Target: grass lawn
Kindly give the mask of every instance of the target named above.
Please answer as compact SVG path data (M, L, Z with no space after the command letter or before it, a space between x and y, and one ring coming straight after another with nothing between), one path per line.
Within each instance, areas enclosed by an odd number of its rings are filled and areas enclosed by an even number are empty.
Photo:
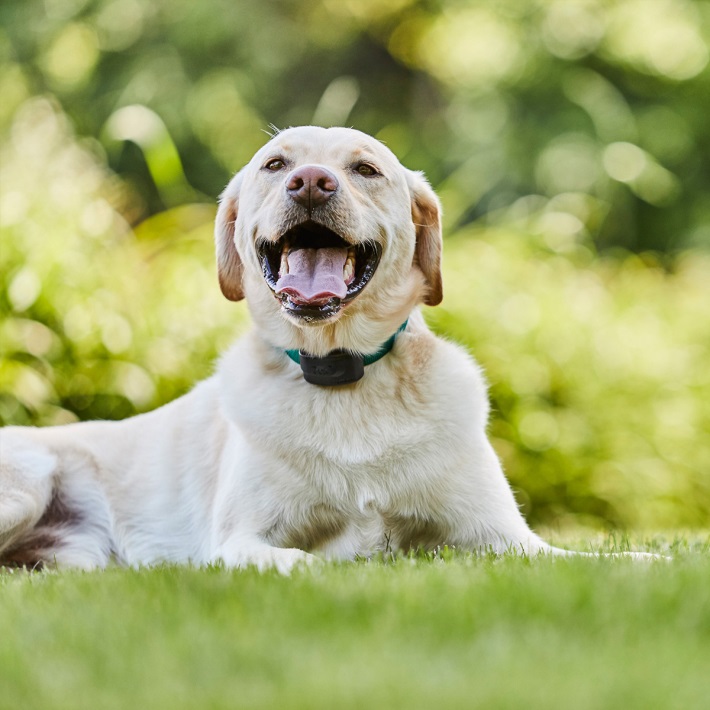
M690 710L710 707L710 536L706 534L632 539L634 549L662 549L674 556L672 562L636 562L626 559L541 559L476 557L452 553L336 565L329 564L285 578L272 574L168 566L141 570L110 569L103 572L0 573L0 706L1 710L240 708L502 708L545 709L628 708ZM599 547L614 549L620 546L611 539Z

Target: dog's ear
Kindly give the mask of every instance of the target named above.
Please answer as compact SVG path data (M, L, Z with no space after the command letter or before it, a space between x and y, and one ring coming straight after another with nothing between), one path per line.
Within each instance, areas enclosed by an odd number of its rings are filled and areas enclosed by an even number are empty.
M225 297L233 301L238 301L244 298L244 293L242 284L243 264L236 248L234 240L239 198L239 190L242 180L241 173L238 173L230 182L220 197L215 226L215 242L219 284Z
M442 301L443 293L441 266L442 243L441 206L438 198L421 172L408 171L407 175L412 204L412 217L416 230L415 262L424 274L428 288L424 299L425 305L436 306Z

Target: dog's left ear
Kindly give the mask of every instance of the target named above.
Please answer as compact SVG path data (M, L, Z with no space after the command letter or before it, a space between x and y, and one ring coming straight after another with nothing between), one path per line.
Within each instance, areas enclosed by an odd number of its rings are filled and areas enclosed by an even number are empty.
M424 298L424 304L431 306L437 306L443 299L443 290L441 268L442 241L441 210L440 201L421 172L407 171L407 178L412 204L412 217L416 230L415 262L424 274L428 288Z
M244 293L242 284L243 266L241 258L237 251L234 240L238 206L239 194L242 178L239 172L230 182L220 197L215 226L215 241L219 284L225 297L233 301L238 301L244 298Z

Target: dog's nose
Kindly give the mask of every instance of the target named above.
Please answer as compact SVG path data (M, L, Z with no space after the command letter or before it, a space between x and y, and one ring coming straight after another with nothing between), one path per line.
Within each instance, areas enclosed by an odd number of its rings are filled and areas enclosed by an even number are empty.
M290 174L286 183L287 192L294 201L310 210L314 207L322 205L338 190L339 184L337 178L329 171L324 168L316 166L302 166Z

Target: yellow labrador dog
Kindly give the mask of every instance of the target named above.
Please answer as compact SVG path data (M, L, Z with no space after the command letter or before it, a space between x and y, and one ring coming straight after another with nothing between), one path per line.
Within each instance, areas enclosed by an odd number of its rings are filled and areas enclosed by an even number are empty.
M389 548L431 547L446 543L468 550L570 553L550 547L531 531L521 515L485 431L489 407L482 371L464 350L431 334L418 309L419 304L437 305L442 299L440 205L422 174L407 170L379 141L352 129L303 127L281 131L232 179L222 196L215 226L219 281L226 298L237 301L246 297L255 326L223 356L215 375L183 397L155 411L120 422L89 422L43 429L5 428L0 437L0 563L98 568L113 560L130 566L170 561L278 568L283 573L318 556L343 560Z

